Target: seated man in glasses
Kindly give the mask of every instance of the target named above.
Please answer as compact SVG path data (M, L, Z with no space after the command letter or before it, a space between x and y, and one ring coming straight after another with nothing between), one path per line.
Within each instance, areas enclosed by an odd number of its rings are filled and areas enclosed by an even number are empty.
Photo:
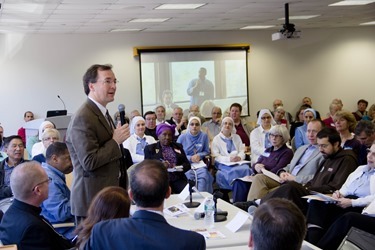
M41 210L40 206L48 197L49 184L50 180L45 171L38 162L32 161L23 163L17 166L13 171L10 178L10 184L15 198L12 204L3 216L0 226L0 239L4 245L13 244L17 244L18 249L68 249L73 247L69 240L57 233L46 219L40 215Z

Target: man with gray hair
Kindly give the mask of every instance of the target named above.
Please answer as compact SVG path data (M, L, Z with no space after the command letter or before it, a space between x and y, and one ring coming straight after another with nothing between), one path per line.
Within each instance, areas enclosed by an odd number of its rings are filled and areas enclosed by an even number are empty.
M222 116L222 111L220 107L216 106L212 108L211 115L212 119L203 123L201 127L207 129L206 133L210 136L209 137L211 142L213 138L220 133L220 129Z
M15 198L12 204L3 216L0 226L0 239L3 244L17 244L19 249L52 249L56 250L61 249L67 249L73 247L72 243L54 230L52 226L44 217L40 216L41 210L40 206L44 200L48 199L48 184L50 180L45 171L38 162L33 161L20 164L13 171L10 180L10 184Z

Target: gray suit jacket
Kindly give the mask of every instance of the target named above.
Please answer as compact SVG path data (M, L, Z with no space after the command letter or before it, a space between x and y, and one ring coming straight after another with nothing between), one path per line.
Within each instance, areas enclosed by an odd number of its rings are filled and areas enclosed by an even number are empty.
M66 142L72 159L73 167L73 179L71 197L71 210L73 215L78 216L86 216L91 201L96 194L102 189L108 186L118 186L118 180L120 164L120 159L122 155L118 144L112 138L113 133L111 128L105 117L101 112L94 102L88 99L79 109L72 118L67 130Z
M324 159L318 148L317 148L307 160L299 171L296 176L296 180L295 181L299 183L304 184L306 183L313 178L320 164ZM283 170L289 173L291 173L303 155L307 148L310 144L308 145L304 145L298 148L293 157L290 164L289 164L284 168L281 171Z

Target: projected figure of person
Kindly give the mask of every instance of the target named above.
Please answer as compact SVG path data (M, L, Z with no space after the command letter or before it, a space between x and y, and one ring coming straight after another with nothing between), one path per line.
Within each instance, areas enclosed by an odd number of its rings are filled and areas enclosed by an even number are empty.
M197 105L201 106L202 103L206 100L212 100L214 97L214 86L212 82L210 80L206 79L207 69L202 67L199 71L199 78L191 80L187 89L187 93L190 97L190 105Z
M171 118L173 111L173 109L179 107L173 101L173 95L171 90L167 89L163 91L162 96L162 106L166 107L165 108L165 115L166 119Z

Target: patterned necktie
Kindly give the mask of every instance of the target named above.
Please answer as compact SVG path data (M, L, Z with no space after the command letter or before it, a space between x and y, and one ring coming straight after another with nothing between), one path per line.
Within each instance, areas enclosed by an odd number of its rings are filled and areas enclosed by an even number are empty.
M105 115L110 127L111 127L112 131L115 127L114 122L113 121L109 114L108 109L106 112L106 115Z
M147 144L146 139L147 138L141 138L137 137L138 144L136 146L136 154L143 155L144 155L144 149Z

